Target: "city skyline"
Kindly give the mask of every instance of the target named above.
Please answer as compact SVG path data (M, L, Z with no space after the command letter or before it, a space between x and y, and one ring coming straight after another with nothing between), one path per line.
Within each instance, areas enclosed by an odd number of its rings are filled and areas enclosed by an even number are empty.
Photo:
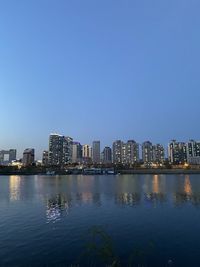
M200 138L190 138L190 137L185 139L175 138L168 139L166 142L160 142L156 140L155 141L151 138L149 138L142 140L140 138L140 141L133 137L129 137L131 138L117 138L111 139L110 143L105 143L104 141L100 140L101 144L101 152L103 152L103 148L108 147L112 147L113 142L117 140L125 141L132 140L136 141L141 147L143 143L144 142L149 141L153 143L154 144L162 144L165 150L167 151L168 145L171 142L169 141L175 140L178 142L186 142L190 140L194 140L199 141L200 139ZM15 149L17 152L17 157L20 158L23 154L24 150L27 148L34 148L35 150L35 155L37 160L40 160L42 156L43 151L48 150L49 142L47 136L45 142L46 145L43 144L41 148L41 144L39 148L38 148L37 144L35 145L30 142L28 146L23 147L18 143L16 143L16 145L11 142L9 146L9 143L8 146L0 144L0 150L4 150ZM97 140L97 138L94 138L94 140L88 138L89 141L87 142L81 142L83 141L76 139L78 138L73 138L74 142L80 143L82 145L90 145L92 148L92 142L95 140ZM53 133L63 136L65 136L65 134L63 134Z
M114 139L128 140L133 138L141 143L144 140L166 144L170 139L187 140L191 138L198 139L200 130L198 123L200 88L199 68L200 54L199 47L200 43L199 32L200 20L199 13L200 3L196 1L184 1L180 0L163 2L157 0L153 3L146 1L129 1L125 2L111 0L95 3L91 0L70 2L62 0L58 3L54 1L23 1L3 1L0 5L0 31L1 35L0 54L0 99L1 121L0 148L15 147L21 154L24 148L33 146L39 155L48 145L46 138L50 132L56 131L72 136L86 144L95 139L101 140L104 146L111 144Z
M15 148L0 149L0 162L4 160L4 154L6 157L6 161L14 154L15 159L20 159L23 154L28 150L34 150L35 160L43 160L44 154L46 159L51 162L52 165L62 162L63 155L65 159L65 163L80 163L80 157L90 158L91 162L95 163L99 163L105 161L102 157L105 150L108 147L111 151L112 157L112 161L122 163L126 162L131 164L140 160L149 161L156 161L156 157L157 158L164 160L168 158L173 157L169 151L171 145L176 147L178 144L178 150L180 149L179 144L182 147L191 146L187 148L188 154L194 155L193 154L199 158L200 154L200 143L199 139L190 138L187 140L180 140L174 139L168 140L168 144L164 144L156 142L152 142L152 140L143 140L141 143L134 139L114 139L111 144L107 145L102 145L101 140L93 140L86 144L78 141L72 137L71 137L57 133L49 133L48 146L39 154L35 153L35 148L24 148L22 153L19 157L19 151ZM197 151L198 152L194 152L194 143L198 144ZM63 150L62 155L60 159L57 153ZM51 153L56 155L56 159L51 159ZM146 147L148 152L145 156L144 151ZM181 156L188 158L186 154ZM119 154L120 149L120 159L118 158ZM78 161L74 160L74 159L78 158ZM115 149L116 151L116 159L115 156Z

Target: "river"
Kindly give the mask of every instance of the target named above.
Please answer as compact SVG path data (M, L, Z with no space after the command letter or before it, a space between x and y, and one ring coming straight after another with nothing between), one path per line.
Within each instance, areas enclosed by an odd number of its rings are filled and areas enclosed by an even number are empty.
M115 261L121 266L200 266L200 175L116 175L86 176L82 175L56 176L38 176L0 176L0 266L107 266Z

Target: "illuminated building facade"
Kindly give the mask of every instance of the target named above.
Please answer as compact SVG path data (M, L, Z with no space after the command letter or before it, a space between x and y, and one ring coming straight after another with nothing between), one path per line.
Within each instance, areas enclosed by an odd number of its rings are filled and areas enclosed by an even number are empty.
M139 144L137 143L133 140L128 140L126 144L126 163L129 164L133 164L137 162L139 162Z
M200 141L190 140L189 141L186 145L187 149L187 162L191 164L200 164Z
M144 163L149 163L153 162L153 147L151 142L149 141L145 141L144 143L143 141L142 148L142 159Z
M51 134L49 138L49 153L48 157L49 165L64 165L72 162L72 148L73 140L71 137L67 137L62 135L56 134Z
M168 145L168 153L169 161L173 164L183 164L187 162L187 148L186 143L182 142L177 142L176 140L172 140Z
M33 165L33 164L35 160L35 150L32 148L28 148L24 150L23 154L23 158L22 163L23 161L23 166L27 166L25 167L29 166Z
M66 138L64 135L63 140L63 164L67 164L72 163L72 150L73 140L72 138L68 136Z
M122 163L122 148L123 142L120 140L115 140L117 141L113 142L113 163L118 164Z
M165 159L165 152L164 147L160 144L155 144L157 145L153 145L152 148L152 152L153 162L156 163L163 163Z

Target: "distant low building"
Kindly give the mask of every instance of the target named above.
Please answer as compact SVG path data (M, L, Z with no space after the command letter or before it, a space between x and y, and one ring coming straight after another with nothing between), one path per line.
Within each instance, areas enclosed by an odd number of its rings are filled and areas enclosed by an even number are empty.
M20 160L13 160L9 165L9 166L18 167L16 168L21 169L23 165L22 160L23 159L18 159Z

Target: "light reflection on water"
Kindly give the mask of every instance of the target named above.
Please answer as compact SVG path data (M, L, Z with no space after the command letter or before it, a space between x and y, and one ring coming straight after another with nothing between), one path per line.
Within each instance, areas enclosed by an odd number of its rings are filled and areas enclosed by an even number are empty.
M10 201L15 201L20 199L20 194L21 184L20 186L21 181L21 177L16 175L11 175L9 178L9 189Z
M3 262L2 266L16 266L24 258L24 267L29 259L34 260L32 252L36 261L34 266L37 266L37 261L42 263L44 267L53 262L61 266L70 266L78 252L81 252L80 245L80 238L91 225L107 225L108 229L113 235L120 252L126 257L131 249L131 242L146 244L152 238L160 246L153 261L160 263L156 266L163 266L163 258L165 263L173 257L181 264L174 266L200 266L199 253L200 228L199 224L200 218L200 177L196 175L135 175L103 176L71 176L2 176L0 180L0 208L2 216L0 218L0 234L1 238L0 249L0 266L3 258L7 259L7 263ZM189 258L195 265L185 263Z
M190 181L190 179L188 175L185 176L184 185L184 192L188 195L186 196L191 196L192 194L192 187Z
M46 215L47 219L47 223L51 222L54 223L60 220L62 215L63 217L65 213L67 215L69 212L70 207L71 203L71 200L66 198L66 197L60 194L59 194L52 198L47 198Z
M75 205L94 204L100 207L106 195L117 205L136 205L141 204L146 201L152 201L156 203L168 201L172 198L174 204L183 204L186 202L196 205L200 205L200 184L197 178L193 174L192 181L189 175L172 177L165 175L156 175L130 176L126 175L106 177L102 176L57 176L53 177L43 176L34 176L34 179L29 182L30 177L13 175L9 177L9 198L11 202L30 198L31 194L32 194L40 200L43 198L47 202L47 206L49 210L47 213L53 214L54 209L58 210L59 209L69 211L70 207ZM61 214L55 211L55 216ZM194 186L196 190L192 190Z
M150 204L154 207L163 203L172 202L176 206L184 205L187 202L197 207L200 203L200 191L196 185L197 191L192 191L192 183L194 184L199 181L193 176L191 181L190 175L181 176L177 176L172 179L168 176L164 175L126 176L114 176L109 177L97 176L69 176L43 177L37 176L34 180L34 187L37 192L37 196L39 196L39 200L43 199L46 203L46 215L47 223L54 223L59 221L63 217L70 215L70 210L78 206L94 205L98 208L105 202L106 196L115 205L123 207L130 206L134 207L140 205ZM23 198L22 191L22 187L26 185L21 180L20 176L10 176L10 200L15 201L20 200L20 197Z

